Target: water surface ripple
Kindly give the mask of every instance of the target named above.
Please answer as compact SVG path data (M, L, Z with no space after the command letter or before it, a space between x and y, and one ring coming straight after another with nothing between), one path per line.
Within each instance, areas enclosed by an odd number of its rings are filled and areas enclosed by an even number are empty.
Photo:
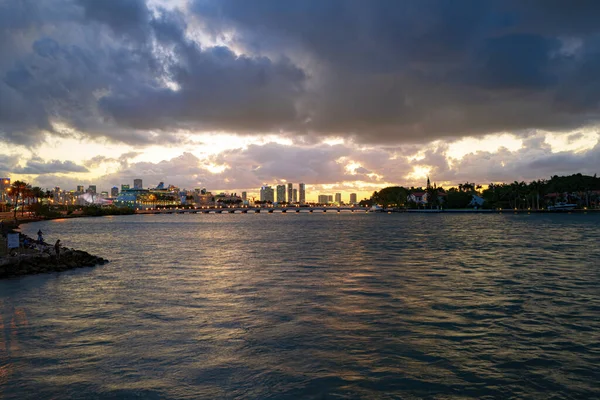
M96 399L301 398L572 399L600 397L600 215L399 215L315 214L182 215L132 216L52 221L22 226L29 235L42 228L46 237L112 260L105 266L0 281L0 399Z

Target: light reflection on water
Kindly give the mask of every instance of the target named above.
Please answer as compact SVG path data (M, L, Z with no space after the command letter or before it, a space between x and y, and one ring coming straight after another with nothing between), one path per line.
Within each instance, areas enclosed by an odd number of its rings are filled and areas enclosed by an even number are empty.
M405 215L343 214L176 215L81 219L25 225L22 230L32 236L40 228L49 242L59 238L65 244L112 260L102 267L0 281L0 399L47 398L163 398L432 398L599 398L600 358L600 215Z

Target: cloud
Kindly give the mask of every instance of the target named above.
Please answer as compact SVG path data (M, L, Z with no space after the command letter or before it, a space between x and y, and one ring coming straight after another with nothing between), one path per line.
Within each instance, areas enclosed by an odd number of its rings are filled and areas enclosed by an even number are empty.
M600 28L588 22L584 30L573 32L577 20L591 22L590 14L599 16L597 3L582 2L573 10L556 2L527 2L527 9L516 1L471 1L451 2L439 0L398 2L392 1L365 2L358 0L283 2L272 0L249 2L233 0L214 1L196 0L193 9L215 35L234 32L236 44L250 52L284 54L307 65L312 81L302 109L311 121L297 128L324 134L353 135L359 141L368 143L426 141L438 138L540 128L551 130L570 128L597 123L600 78L593 67L597 64L599 43L595 35ZM580 46L566 46L574 33ZM562 13L570 15L572 19L557 18Z
M74 173L89 172L86 167L76 164L71 161L61 161L57 160L45 161L39 158L32 158L26 162L24 167L11 168L11 172L17 174L33 174L31 175L42 174L69 173L76 172Z
M557 1L468 1L452 2L441 0L412 1L310 0L289 3L276 0L190 0L188 9L173 7L167 10L141 0L48 0L43 2L26 0L0 3L0 135L9 142L35 147L44 141L46 134L107 139L136 146L183 143L181 132L232 132L242 134L280 133L316 142L323 136L342 136L360 143L397 145L509 131L519 134L531 129L565 130L598 124L600 113L600 48L597 1L580 1L573 5Z

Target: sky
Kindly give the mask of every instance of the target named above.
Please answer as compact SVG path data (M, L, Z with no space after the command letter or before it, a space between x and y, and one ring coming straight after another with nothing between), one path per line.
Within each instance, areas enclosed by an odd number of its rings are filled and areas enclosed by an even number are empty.
M427 177L445 187L468 181L480 184L531 180L572 173L596 174L600 171L600 2L593 0L566 1L558 0L301 0L0 0L0 174L46 188L96 184L101 191L142 178L146 188L162 182L189 189L256 193L261 185L306 182L308 200L322 194L358 192L360 199L388 185L423 186Z

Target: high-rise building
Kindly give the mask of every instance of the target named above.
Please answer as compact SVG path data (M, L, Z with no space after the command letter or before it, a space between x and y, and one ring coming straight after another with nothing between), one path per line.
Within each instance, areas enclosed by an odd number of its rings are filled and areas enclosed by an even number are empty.
M277 203L282 203L286 201L286 187L283 183L283 185L277 185Z
M319 195L318 198L318 203L321 204L327 204L330 202L328 201L330 196L326 195Z
M306 194L305 185L304 183L300 183L299 186L299 203L301 204L305 204L306 202Z
M287 186L287 199L288 203L291 203L293 198L293 185L292 183L288 183Z
M88 190L87 190L89 193L96 194L97 190L96 185L89 185Z
M80 193L84 193L85 191L84 186L82 185L78 185L77 188L76 192Z
M128 190L130 189L130 185L128 184L121 184L121 192L126 191L124 190Z
M298 203L298 191L295 187L293 190L293 203Z
M245 192L242 192L242 201L246 201L247 199L247 192L243 191Z
M340 204L342 203L341 194L342 193L336 193L335 196L335 203Z
M265 185L261 187L260 192L260 201L262 202L267 201L274 202L274 190L269 185Z
M350 204L357 204L357 194L355 193L351 193L350 196Z
M113 198L118 196L119 192L118 186L117 188L116 186L111 188L111 197L113 197Z
M328 202L331 203L333 202L333 195L329 195L327 196L328 198Z
M142 179L134 179L133 183L134 185L134 189L142 189L143 187Z

